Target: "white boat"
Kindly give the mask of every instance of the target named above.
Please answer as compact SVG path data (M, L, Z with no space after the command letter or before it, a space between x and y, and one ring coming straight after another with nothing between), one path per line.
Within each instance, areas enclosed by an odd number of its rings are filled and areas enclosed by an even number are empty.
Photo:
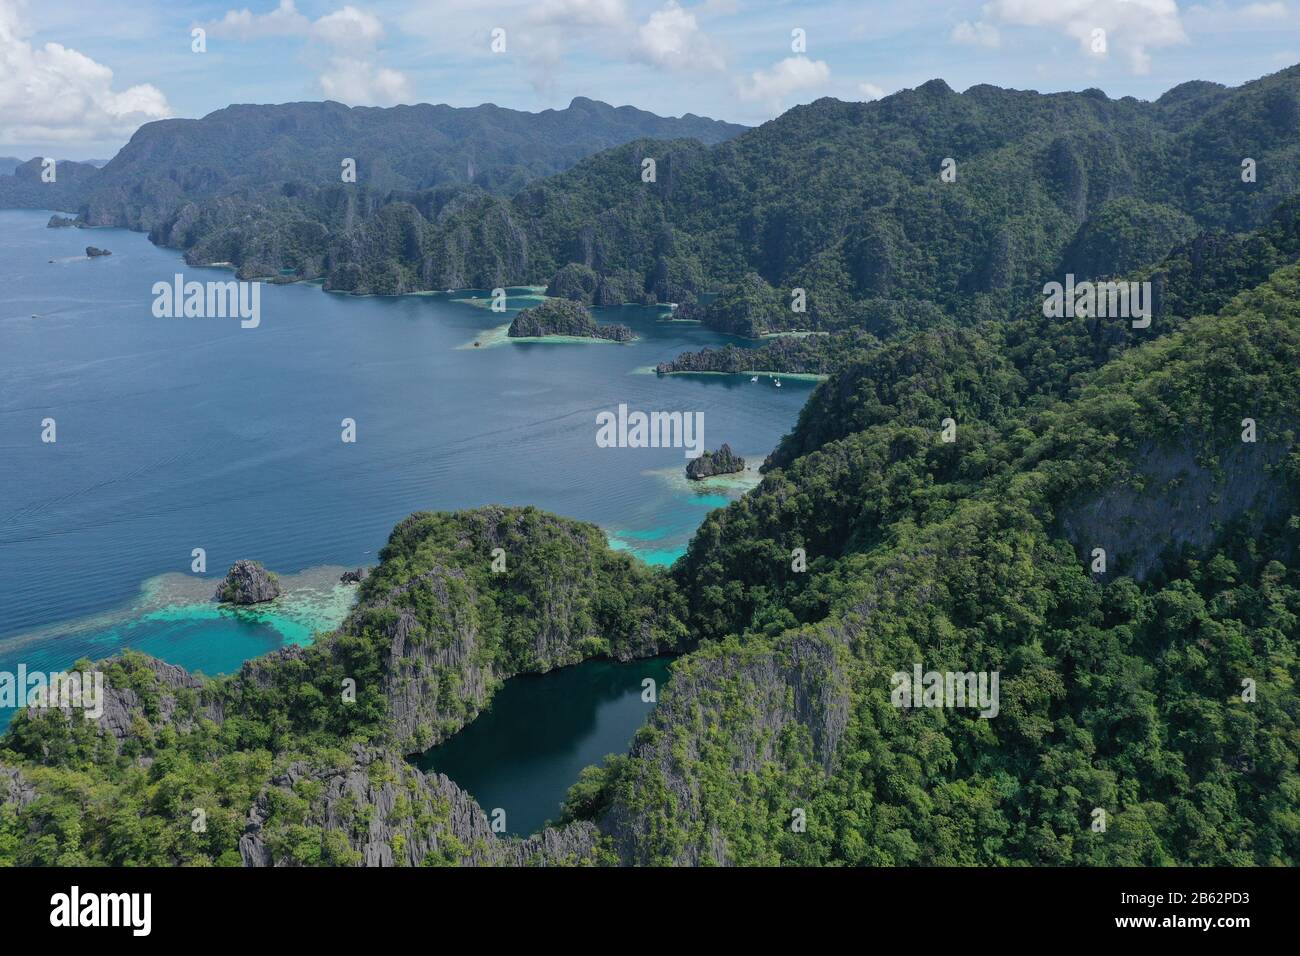
M756 383L758 380L758 376L754 376L750 379L751 383Z
M781 383L779 379L775 381L775 387L779 388L781 387Z

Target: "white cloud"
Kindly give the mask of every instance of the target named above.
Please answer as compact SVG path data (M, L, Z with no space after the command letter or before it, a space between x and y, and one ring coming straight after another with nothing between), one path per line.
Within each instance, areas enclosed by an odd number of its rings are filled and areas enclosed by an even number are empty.
M311 22L296 9L294 0L280 0L279 6L267 14L254 14L248 8L227 11L223 18L206 26L207 32L214 37L230 37L245 41L267 37L306 34Z
M992 0L984 7L982 20L972 27L991 26L989 20L1011 25L1052 29L1076 39L1086 55L1105 59L1114 51L1125 60L1130 71L1139 74L1149 72L1151 50L1188 42L1176 0ZM1106 46L1100 51L1095 45L1098 31L1103 31Z
M371 13L348 5L338 10L323 16L312 24L310 33L313 38L340 49L351 48L355 49L372 47L385 33L380 19Z
M410 81L402 72L377 65L375 61L376 44L385 36L385 28L377 15L349 4L311 21L296 10L294 0L280 0L278 7L269 13L256 15L247 9L228 11L223 19L210 25L209 32L216 36L226 36L246 41L278 36L303 36L331 50L317 78L317 84L326 97L352 105L388 105L415 101Z
M544 0L530 13L530 20L539 24L616 27L626 26L631 18L624 0Z
M825 87L829 81L831 72L827 62L820 60L814 61L803 55L784 58L769 69L752 72L748 81L740 83L739 92L743 99L763 101L772 112L779 112L787 99L794 95Z
M378 67L366 60L352 57L341 56L331 59L327 69L318 78L319 85L326 97L349 105L366 106L387 106L415 101L408 78L400 72L390 69Z
M119 92L113 89L113 70L79 52L51 42L37 49L26 39L30 34L21 26L18 3L13 0L0 0L0 141L13 142L35 141L92 142L128 136L143 123L172 115L164 94L151 84L140 84Z
M384 29L379 17L369 12L348 4L313 21L296 10L295 0L281 0L276 8L265 14L255 14L247 8L227 11L222 19L205 25L210 35L217 37L227 37L245 41L284 36L307 36L333 47L344 49L369 48L384 36Z
M963 21L955 26L951 33L951 40L961 44L983 46L993 48L999 47L1001 42L1000 34L996 28L983 22L977 22Z
M1244 18L1252 20L1274 21L1287 19L1288 11L1284 3L1280 2L1271 2L1269 3L1251 3L1241 9L1241 14Z
M679 6L674 0L670 0L662 9L651 14L648 20L638 28L634 49L635 56L658 67L666 69L722 69L725 65L723 57L700 29L695 15Z
M857 85L857 91L859 95L863 100L868 102L880 99L886 95L883 88L873 83L867 82L862 82Z

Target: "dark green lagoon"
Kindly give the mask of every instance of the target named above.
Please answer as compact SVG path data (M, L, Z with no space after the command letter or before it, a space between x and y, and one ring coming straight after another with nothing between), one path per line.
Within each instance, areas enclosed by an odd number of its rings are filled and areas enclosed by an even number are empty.
M655 705L642 701L642 680L652 678L660 692L669 676L669 658L656 658L625 663L597 659L542 675L524 675L506 682L485 712L448 742L427 752L416 761L421 770L443 772L471 794L491 817L495 807L505 809L507 831L527 836L558 815L562 799L584 766L599 762L606 754L623 753Z

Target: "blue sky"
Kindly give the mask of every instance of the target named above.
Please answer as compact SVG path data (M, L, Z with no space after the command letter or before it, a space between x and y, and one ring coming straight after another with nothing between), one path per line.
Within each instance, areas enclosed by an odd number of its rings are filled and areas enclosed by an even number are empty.
M169 116L197 117L232 103L333 99L359 106L428 101L466 107L485 102L526 110L564 107L575 94L670 115L692 112L752 125L820 96L867 100L941 76L958 91L982 83L1046 91L1099 87L1111 95L1150 98L1190 78L1237 84L1300 61L1300 0L876 0L804 2L773 0L536 0L495 3L490 0L241 0L220 3L173 0L0 0L0 155L108 158L146 121ZM206 51L193 52L193 29L203 29ZM492 51L493 30L504 30L504 51Z

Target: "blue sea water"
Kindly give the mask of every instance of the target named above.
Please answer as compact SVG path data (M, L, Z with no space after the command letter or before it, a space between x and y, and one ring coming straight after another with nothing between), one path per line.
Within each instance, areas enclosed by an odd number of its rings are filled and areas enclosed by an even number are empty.
M742 493L745 480L690 485L679 449L601 449L595 444L596 413L617 408L704 412L706 447L727 443L757 463L793 424L812 384L788 380L781 389L730 376L654 376L645 370L688 349L737 341L690 323L663 321L664 308L598 309L599 321L628 323L639 337L631 344L499 342L506 317L446 294L384 298L335 295L312 283L262 287L260 327L242 329L237 319L155 318L152 286L182 272L187 280L229 280L229 269L188 267L177 252L153 247L142 234L118 230L46 229L49 212L0 211L0 625L0 671L66 668L80 657L101 658L127 645L211 674L231 671L244 660L338 624L352 595L336 583L340 567L373 563L393 525L414 510L529 504L601 525L614 545L653 563L670 564L707 513ZM209 601L217 578L238 558L255 558L285 577L286 597L271 608L221 610ZM190 573L194 548L206 549L207 576ZM356 443L340 441L343 418L357 422ZM42 420L56 420L57 442L41 442ZM526 289L512 290L511 311L530 304ZM112 257L86 259L87 244L111 249Z

